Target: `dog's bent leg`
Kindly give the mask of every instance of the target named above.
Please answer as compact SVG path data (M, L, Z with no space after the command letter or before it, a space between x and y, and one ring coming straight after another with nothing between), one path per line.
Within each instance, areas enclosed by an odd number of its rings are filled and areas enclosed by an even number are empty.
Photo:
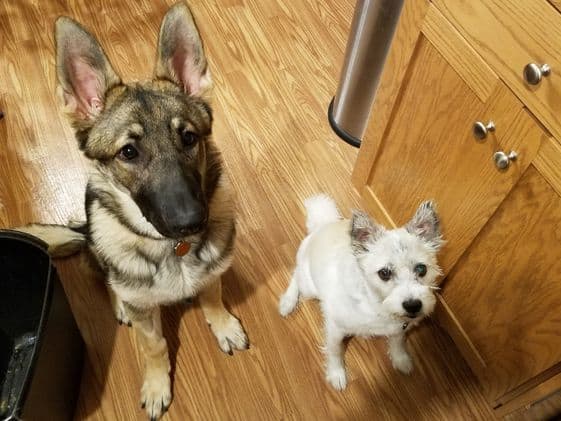
M141 402L151 420L155 420L162 416L167 410L171 402L171 395L170 366L167 343L162 333L160 310L158 306L150 309L140 309L125 303L127 313L131 319L144 360L145 364L145 371L144 380L141 391Z
M345 337L344 332L333 324L327 321L325 331L326 339L325 337L326 371L326 379L335 389L342 390L346 388L347 382L346 373L344 363L344 345L343 341Z
M282 317L286 317L293 312L298 302L299 294L299 290L296 269L289 284L287 289L280 299L279 304L279 311Z
M413 368L413 362L406 349L405 342L405 334L399 334L392 336L388 337L388 352L392 362L393 367L398 370L405 374L409 374Z
M221 284L221 279L217 276L199 295L199 301L205 317L218 341L219 346L222 351L231 355L233 354L232 348L240 350L248 349L249 345L247 337L238 319L231 315L224 306L222 299Z

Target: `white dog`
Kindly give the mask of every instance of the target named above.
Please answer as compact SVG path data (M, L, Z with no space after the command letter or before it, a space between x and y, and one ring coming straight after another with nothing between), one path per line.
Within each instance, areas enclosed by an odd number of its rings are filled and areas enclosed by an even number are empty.
M375 223L364 212L354 211L351 220L342 219L333 200L324 194L306 199L308 237L303 240L297 254L297 262L293 277L287 290L280 300L280 312L283 317L289 315L296 306L300 295L304 298L315 298L320 300L325 322L326 378L335 389L343 390L347 383L343 357L344 351L343 339L348 336L386 336L393 366L404 373L409 373L413 367L412 361L405 348L405 334L422 319L433 311L436 300L434 293L436 279L441 273L435 256L443 243L439 229L439 220L432 202L422 203L409 223L401 228L389 230Z

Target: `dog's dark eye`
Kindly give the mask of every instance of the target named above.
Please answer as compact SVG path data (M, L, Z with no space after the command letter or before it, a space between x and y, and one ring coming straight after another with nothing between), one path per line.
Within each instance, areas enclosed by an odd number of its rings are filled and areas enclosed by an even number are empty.
M183 131L181 134L182 142L185 147L190 147L194 145L198 140L198 136L194 133L190 131Z
M427 266L423 264L417 264L414 269L414 271L419 277L423 277L426 275L427 271Z
M129 144L127 144L120 150L118 156L121 160L128 161L132 160L137 157L138 157L138 151L133 145Z
M386 268L383 268L378 271L378 273L379 277L384 281L388 281L391 277L392 276L392 272L390 269Z

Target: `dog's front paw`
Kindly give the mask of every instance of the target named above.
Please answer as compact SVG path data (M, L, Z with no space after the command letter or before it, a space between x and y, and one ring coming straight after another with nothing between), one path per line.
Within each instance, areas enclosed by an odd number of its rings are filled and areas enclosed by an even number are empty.
M172 399L171 392L171 384L169 374L164 372L155 372L153 373L147 373L141 391L141 400L142 406L146 411L151 421L154 421L160 418L168 409Z
M288 293L284 293L281 297L279 301L279 312L282 317L286 317L291 313L293 312L296 306L296 300L294 300Z
M124 324L130 327L133 324L127 314L125 307L123 303L120 299L115 296L112 299L112 305L114 314L117 320L120 325Z
M326 373L326 379L336 390L340 391L345 389L347 384L347 379L345 369L342 367L338 367L336 368L329 368Z
M249 342L242 326L238 319L231 315L229 315L222 320L210 323L210 327L218 341L219 346L222 351L231 355L233 355L233 349L241 350L245 350L249 348Z
M398 355L393 355L391 358L393 367L397 370L405 374L410 374L413 369L413 362L410 356L406 353L401 353Z

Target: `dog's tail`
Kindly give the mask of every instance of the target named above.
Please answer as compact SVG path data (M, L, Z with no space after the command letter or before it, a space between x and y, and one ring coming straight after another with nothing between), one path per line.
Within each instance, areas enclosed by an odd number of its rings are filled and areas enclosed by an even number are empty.
M327 224L338 221L342 218L333 199L325 194L320 194L311 197L305 200L304 204L307 211L307 217L306 224L308 233L312 233Z
M48 254L55 258L70 256L80 251L86 245L86 239L87 225L84 223L71 223L67 226L62 225L32 224L16 228L13 230L30 234L37 237L48 245Z

